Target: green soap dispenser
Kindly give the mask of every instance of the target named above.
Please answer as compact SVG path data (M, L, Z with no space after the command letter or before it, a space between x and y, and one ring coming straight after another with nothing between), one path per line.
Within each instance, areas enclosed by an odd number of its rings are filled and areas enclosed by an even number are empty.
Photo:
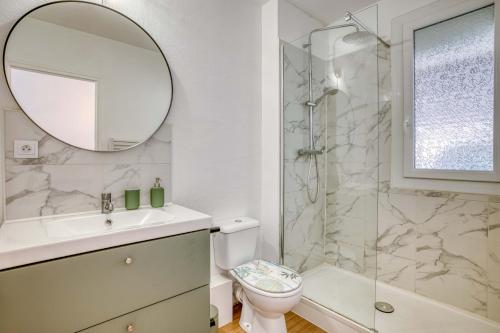
M162 187L161 186L160 182L160 178L156 178L155 182L153 186L150 191L150 202L152 207L155 208L163 207L164 205L164 188Z

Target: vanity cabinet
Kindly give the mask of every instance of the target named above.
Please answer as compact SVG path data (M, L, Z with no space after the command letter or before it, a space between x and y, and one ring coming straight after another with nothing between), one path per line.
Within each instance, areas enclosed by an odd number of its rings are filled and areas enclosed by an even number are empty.
M83 333L113 333L134 332L155 333L208 332L209 324L209 312L206 301L209 296L209 288L206 286L195 290L147 307L80 332Z
M209 316L209 231L203 230L190 233L132 244L73 256L6 270L0 272L0 333L66 333L82 331L90 333L105 332L177 332L196 333L203 332L202 327L208 328Z

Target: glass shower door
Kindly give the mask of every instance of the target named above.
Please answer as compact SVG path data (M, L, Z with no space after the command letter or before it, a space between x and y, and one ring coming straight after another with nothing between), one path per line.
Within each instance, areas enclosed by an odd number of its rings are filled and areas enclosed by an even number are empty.
M308 49L303 47L304 38L292 44L282 43L283 139L283 228L284 264L298 271L304 277L304 296L318 306L325 307L368 328L374 328L375 307L378 173L378 95L378 46L376 38L353 34L354 28L344 28L336 30L314 33L312 40L313 96L316 103L312 125L316 149L325 148L324 153L311 163L311 157L298 155L299 149L308 147L310 126L308 118L308 108L305 104L308 99ZM377 7L373 6L358 14L365 24L376 31L377 25ZM318 199L313 203L310 193L318 188Z

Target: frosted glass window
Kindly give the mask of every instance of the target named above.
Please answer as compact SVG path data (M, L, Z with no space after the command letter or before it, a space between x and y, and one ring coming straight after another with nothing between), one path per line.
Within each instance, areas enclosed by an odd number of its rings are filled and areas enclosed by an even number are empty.
M415 31L414 32L414 168L419 169L472 171L493 171L494 165L494 7L489 6Z

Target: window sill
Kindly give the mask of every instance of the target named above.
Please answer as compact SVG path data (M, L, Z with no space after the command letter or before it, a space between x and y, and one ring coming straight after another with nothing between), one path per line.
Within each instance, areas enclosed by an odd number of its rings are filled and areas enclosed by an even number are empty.
M415 191L423 192L421 191L434 192L463 193L499 196L500 192L500 183L496 182L472 181L445 180L433 179L408 178L397 175L398 171L393 168L393 174L391 177L391 184L390 191L396 190Z

